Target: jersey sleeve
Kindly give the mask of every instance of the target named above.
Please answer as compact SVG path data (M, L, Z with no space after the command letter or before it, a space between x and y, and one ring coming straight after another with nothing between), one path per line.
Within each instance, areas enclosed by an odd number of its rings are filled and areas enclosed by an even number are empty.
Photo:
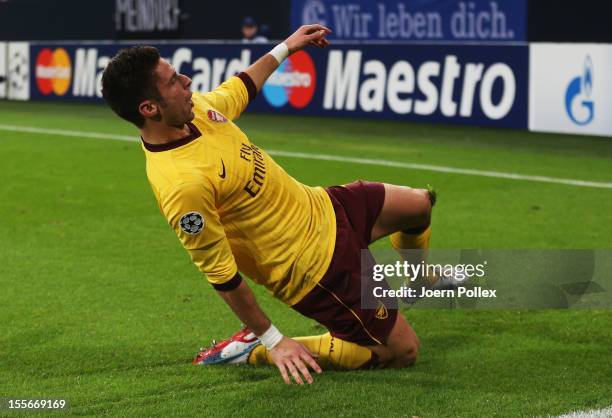
M232 77L213 90L202 95L212 106L231 120L237 119L245 109L249 102L254 99L257 93L256 86L248 74L242 72Z
M212 192L201 184L184 184L174 187L165 194L160 201L161 210L168 221L177 234L183 246L189 253L194 263L207 277L208 281L214 285L225 284L237 275L237 266L215 205L215 200Z

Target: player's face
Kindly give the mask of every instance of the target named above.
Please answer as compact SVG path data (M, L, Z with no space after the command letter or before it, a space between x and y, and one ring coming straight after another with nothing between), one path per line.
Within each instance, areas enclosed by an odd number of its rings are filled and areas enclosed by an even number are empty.
M162 103L160 103L160 114L164 122L169 125L179 127L183 127L185 123L190 122L194 117L192 97L192 93L190 89L191 79L184 75L178 73L165 59L161 59L156 69L156 73L158 78L157 83L158 90L162 99Z

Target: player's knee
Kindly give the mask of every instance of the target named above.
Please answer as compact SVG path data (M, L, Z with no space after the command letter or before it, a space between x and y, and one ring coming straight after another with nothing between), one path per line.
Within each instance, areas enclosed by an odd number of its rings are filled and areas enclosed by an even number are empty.
M412 189L411 198L409 202L410 207L409 210L419 225L429 225L431 220L432 208L432 202L429 191L425 189Z
M400 347L394 352L394 356L393 367L399 368L408 367L414 365L417 360L420 346L420 343L418 338L415 334L414 337L408 340Z
M419 342L417 337L414 341L408 344L403 354L402 360L405 367L411 366L417 361L419 350Z

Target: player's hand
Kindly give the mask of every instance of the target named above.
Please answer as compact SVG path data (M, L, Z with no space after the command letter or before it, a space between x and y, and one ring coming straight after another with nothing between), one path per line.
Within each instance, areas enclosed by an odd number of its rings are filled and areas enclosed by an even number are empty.
M307 366L318 373L322 372L321 367L317 364L312 355L303 345L292 339L285 337L270 351L270 356L278 368L286 384L292 384L289 375L290 373L297 384L303 385L304 381L301 376L303 376L307 383L312 384L313 380Z
M308 45L312 45L323 48L329 45L329 41L325 37L332 31L328 28L318 24L312 24L310 25L303 25L294 33L284 41L289 50L289 54L291 54L302 49Z

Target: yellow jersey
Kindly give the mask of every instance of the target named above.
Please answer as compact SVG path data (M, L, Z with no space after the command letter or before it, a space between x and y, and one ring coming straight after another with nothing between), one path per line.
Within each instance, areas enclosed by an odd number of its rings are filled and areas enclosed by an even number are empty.
M225 82L213 91L204 94L193 93L195 119L188 124L191 135L167 144L148 144L143 137L147 176L162 213L173 228L195 264L207 277L212 284L221 285L233 279L239 271L265 287L276 297L290 305L297 303L316 285L326 272L334 252L336 229L335 213L330 198L323 188L304 185L292 178L264 151L251 142L233 121L241 114L257 92L249 75L242 73Z

